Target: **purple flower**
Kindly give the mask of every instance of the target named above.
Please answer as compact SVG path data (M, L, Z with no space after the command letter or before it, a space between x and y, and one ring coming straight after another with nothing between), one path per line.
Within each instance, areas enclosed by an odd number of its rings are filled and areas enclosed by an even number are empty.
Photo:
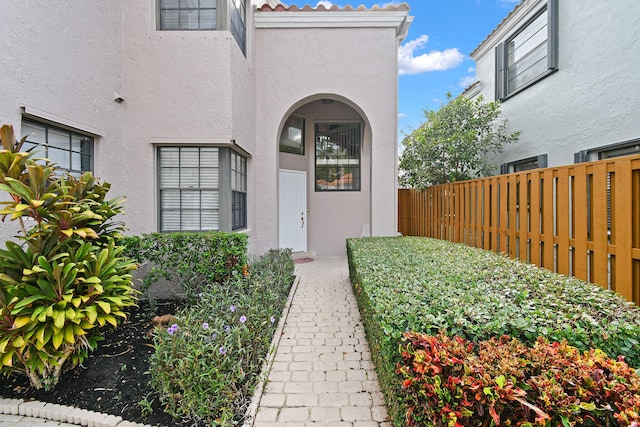
M203 322L202 328L206 330L207 329L209 329L209 325L206 321L204 324Z
M173 335L178 329L178 325L176 324L172 324L167 330L167 332L171 335Z
M233 312L237 311L236 310L236 309L235 305L231 305L230 307L230 311Z
M224 346L221 346L219 349L220 356L221 355L225 355L227 350L226 349Z
M275 318L272 316L270 319L271 324L272 323L275 323Z
M215 334L212 334L211 339L213 341L217 338L217 334L213 333Z
M244 315L240 317L239 321L244 324L245 323L247 319L246 316L245 317Z
M225 325L224 328L225 331L228 335L230 332L230 327L229 325Z

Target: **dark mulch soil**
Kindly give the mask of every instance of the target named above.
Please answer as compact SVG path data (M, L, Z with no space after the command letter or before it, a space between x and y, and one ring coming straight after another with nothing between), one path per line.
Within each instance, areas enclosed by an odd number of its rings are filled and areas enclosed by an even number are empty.
M162 426L185 426L164 413L158 396L149 385L149 359L153 352L153 342L149 335L152 316L175 312L176 302L158 302L152 311L147 302L139 301L139 308L133 308L127 320L119 328L107 330L104 340L98 343L98 348L86 359L82 365L64 374L55 389L51 391L37 390L30 386L26 376L13 375L9 377L0 376L0 396L55 403L120 416L125 420L147 424ZM147 402L151 402L151 407L143 411L145 397Z

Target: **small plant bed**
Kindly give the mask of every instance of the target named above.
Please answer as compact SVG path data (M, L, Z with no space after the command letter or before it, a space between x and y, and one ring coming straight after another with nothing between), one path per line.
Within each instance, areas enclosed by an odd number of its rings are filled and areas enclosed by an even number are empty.
M597 349L614 361L620 358L633 367L640 367L640 309L614 293L575 279L558 275L532 265L514 261L494 253L434 239L401 237L350 239L347 244L351 279L364 322L381 386L387 397L390 413L396 425L405 425L407 409L411 407L402 386L405 379L396 371L402 362L401 346L404 333L414 331L431 335L457 336L474 343L509 335L530 348L537 344L539 337L550 343L563 342L581 352ZM435 423L415 425L444 425ZM444 384L449 379L441 378Z
M0 376L0 387L2 397L55 403L120 416L126 420L153 425L190 425L174 421L170 415L164 412L157 392L151 388L149 369L150 358L153 353L153 339L147 334L152 327L151 320L154 316L169 313L175 313L176 305L175 301L158 301L153 308L145 302L140 302L139 308L133 308L127 320L118 327L105 332L104 339L82 364L63 374L58 384L50 391L38 390L30 385L27 377L23 375Z

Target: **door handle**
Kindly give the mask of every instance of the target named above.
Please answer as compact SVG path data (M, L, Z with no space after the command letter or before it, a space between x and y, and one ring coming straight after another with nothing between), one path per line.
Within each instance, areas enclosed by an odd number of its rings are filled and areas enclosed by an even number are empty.
M301 228L304 228L304 211L302 211L301 214Z

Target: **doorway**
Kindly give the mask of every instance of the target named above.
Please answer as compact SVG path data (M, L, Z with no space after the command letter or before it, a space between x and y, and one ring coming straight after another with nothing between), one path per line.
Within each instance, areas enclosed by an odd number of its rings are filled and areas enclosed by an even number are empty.
M290 248L294 252L307 252L307 211L306 188L306 172L302 171L284 170L279 170L279 244L280 248Z

